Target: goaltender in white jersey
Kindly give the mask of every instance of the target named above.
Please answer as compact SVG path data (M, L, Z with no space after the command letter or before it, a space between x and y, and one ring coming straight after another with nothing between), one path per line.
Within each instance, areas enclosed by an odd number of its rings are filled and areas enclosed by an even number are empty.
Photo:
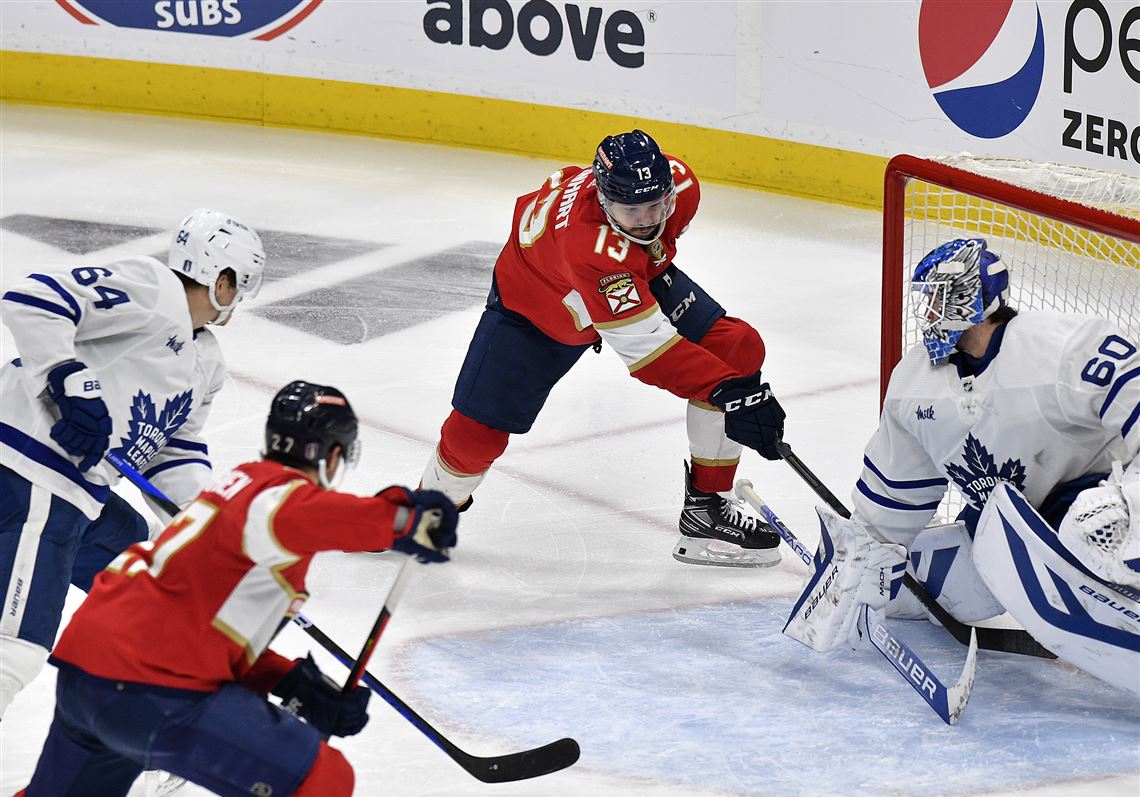
M174 233L167 264L150 257L130 258L103 266L39 271L14 284L2 295L3 323L11 331L19 356L0 367L0 584L6 591L0 623L0 717L17 692L37 675L53 644L69 582L86 590L97 572L123 549L147 537L147 523L110 489L121 477L104 457L109 450L120 455L180 505L191 502L210 478L209 453L201 432L214 397L224 383L225 367L218 343L205 324L225 324L242 296L253 296L260 286L265 256L259 237L241 222L217 211L203 209L192 212Z
M879 427L866 448L863 471L853 492L854 512L850 522L820 509L828 544L835 545L835 560L854 563L833 580L810 578L784 632L818 649L831 649L849 638L858 602L887 603L874 587L906 558L923 586L959 620L972 623L1007 611L1050 651L1110 683L1140 694L1140 359L1136 340L1104 319L1050 312L1018 312L1007 305L1009 272L981 238L948 242L927 255L916 269L913 284L925 340L907 352L892 374ZM967 501L956 524L926 528L951 482ZM828 607L813 613L800 609L811 605Z

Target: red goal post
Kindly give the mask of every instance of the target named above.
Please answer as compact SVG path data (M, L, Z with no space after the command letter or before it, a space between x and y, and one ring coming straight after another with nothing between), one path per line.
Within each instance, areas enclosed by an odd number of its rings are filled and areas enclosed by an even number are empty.
M909 312L909 278L914 266L929 251L950 238L983 236L1011 271L1011 304L1018 309L1051 309L1109 317L1133 335L1140 336L1140 171L1127 174L1022 160L961 156L933 159L898 154L886 165L884 193L880 401L884 397L890 374L907 347L919 339L916 321Z

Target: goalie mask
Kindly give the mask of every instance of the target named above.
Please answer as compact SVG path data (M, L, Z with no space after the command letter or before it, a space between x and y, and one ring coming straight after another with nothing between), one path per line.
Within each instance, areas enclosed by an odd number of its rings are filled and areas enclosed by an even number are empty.
M297 380L287 385L274 396L266 424L264 457L298 467L317 468L321 486L329 490L341 482L345 473L359 461L358 419L343 393L335 388ZM334 448L341 450L341 462L333 479L328 476L328 460Z
M675 209L676 191L670 164L654 140L640 129L606 137L597 148L593 166L600 204L612 228L630 240L643 245L650 244L660 236L668 219Z
M1008 272L996 254L987 251L986 241L980 238L954 240L941 245L925 256L916 268L911 286L915 317L919 320L924 343L932 365L942 364L954 351L958 341L966 330L987 318L1008 302L1009 284Z
M168 264L170 268L209 288L209 298L212 305L220 314L213 324L224 324L238 303L245 297L254 298L261 285L266 257L262 243L257 233L240 221L219 211L204 208L195 210L184 219L174 233L168 257ZM217 279L227 268L233 272L236 295L229 305L221 305L216 294Z

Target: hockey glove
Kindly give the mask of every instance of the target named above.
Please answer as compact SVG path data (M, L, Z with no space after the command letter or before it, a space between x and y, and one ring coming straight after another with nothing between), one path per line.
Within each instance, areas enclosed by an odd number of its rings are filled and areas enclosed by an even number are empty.
M444 493L433 490L406 491L407 501L406 512L396 517L404 519L402 527L397 529L392 548L419 559L422 563L445 562L449 560L450 549L457 544L458 512L453 502Z
M783 436L785 412L771 392L769 384L761 381L761 371L754 374L725 380L715 387L709 397L709 402L725 412L725 432L728 438L753 449L770 461L782 458L776 446Z
M323 674L310 655L303 659L298 659L295 665L270 692L282 698L282 708L298 716L326 736L349 736L358 734L368 722L367 706L371 693L367 686L358 686L346 693Z
M101 395L101 385L96 375L81 362L71 361L57 366L48 373L48 394L57 406L61 417L50 430L50 437L68 454L81 458L77 466L81 472L96 466L109 447L112 424L110 415Z
M1096 575L1111 582L1140 589L1140 461L1121 474L1118 464L1112 475L1098 486L1083 490L1076 497L1058 528L1058 537L1061 543Z
M860 523L840 517L826 507L817 507L821 525L821 539L813 562L814 572L810 573L782 633L820 652L832 650L857 639L857 615L864 604L881 611L897 593L904 577L907 558L905 546L880 542Z

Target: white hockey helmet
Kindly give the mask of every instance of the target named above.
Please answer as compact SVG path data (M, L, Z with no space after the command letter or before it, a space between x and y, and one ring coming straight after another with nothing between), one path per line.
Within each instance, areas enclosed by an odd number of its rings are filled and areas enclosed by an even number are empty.
M209 288L210 303L221 313L215 323L224 323L242 297L254 297L260 289L266 257L261 240L256 232L237 219L217 210L201 208L190 213L174 232L168 257L168 264L170 268ZM231 269L235 274L236 297L230 305L221 305L216 296L216 284L219 276L225 269Z

